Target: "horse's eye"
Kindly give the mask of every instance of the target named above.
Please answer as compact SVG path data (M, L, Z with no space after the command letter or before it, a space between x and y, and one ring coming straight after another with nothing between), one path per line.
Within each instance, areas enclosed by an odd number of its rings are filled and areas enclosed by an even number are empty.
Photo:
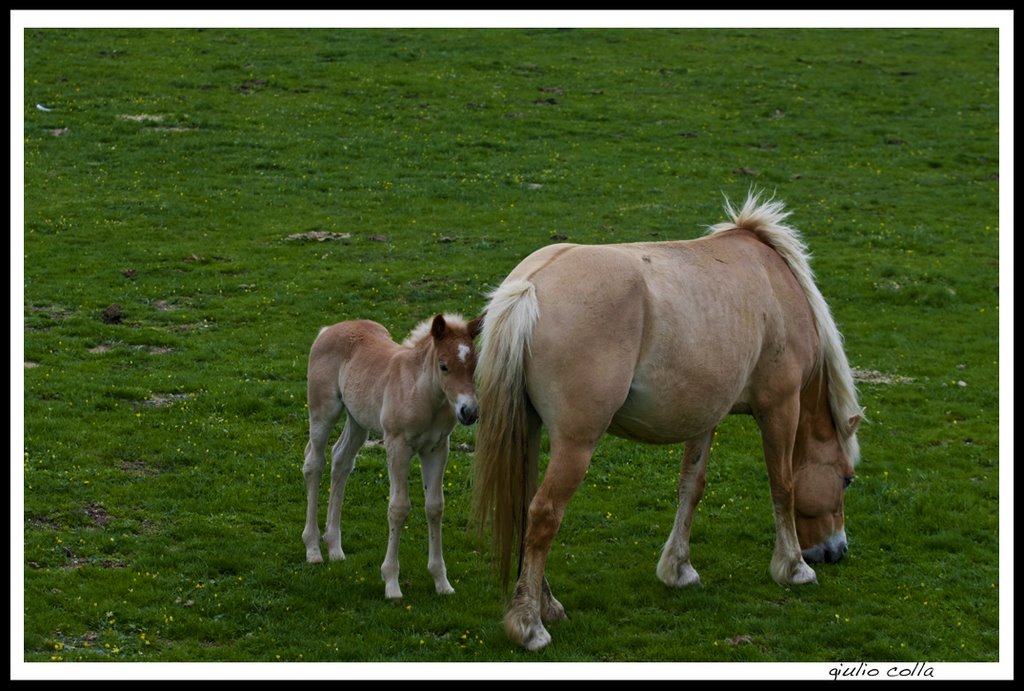
M440 368L441 372L446 373L448 372L448 367L446 363L445 362L441 362L440 364Z
M852 483L854 479L854 476L849 476L844 478L843 483L844 489L848 488Z

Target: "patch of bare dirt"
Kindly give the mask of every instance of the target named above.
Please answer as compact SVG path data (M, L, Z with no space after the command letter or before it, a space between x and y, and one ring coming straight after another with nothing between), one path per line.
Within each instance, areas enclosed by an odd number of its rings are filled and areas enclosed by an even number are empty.
M880 372L875 370L852 368L854 380L861 383L880 384L899 384L913 382L912 378L896 374L889 374Z
M143 113L133 115L125 114L119 115L118 119L135 122L162 122L164 118L160 115L156 115Z
M140 351L158 355L171 353L175 349L165 346L139 345L140 344L127 346L122 343L103 342L87 350L91 354L102 354L110 352L119 347L125 347L135 351Z
M111 520L109 515L103 506L93 503L85 505L82 509L82 512L98 527L105 527Z
M164 312L174 311L174 310L178 309L178 306L167 300L159 299L152 303L153 307L159 311Z
M122 462L120 465L120 469L132 475L145 476L151 476L159 474L159 470L148 463L145 460L139 459Z
M295 242L306 242L313 241L318 242L346 240L352 238L351 233L322 231L318 230L306 231L306 232L291 234L286 237L286 241Z
M138 405L149 407L166 407L172 405L177 402L188 399L190 395L186 393L178 394L154 394L141 401L137 402Z
M41 529L56 530L61 526L54 520L44 516L45 517L33 517L27 520L33 528Z
M101 559L74 557L70 557L69 562L61 568L69 570L77 569L86 566L97 566L101 568L114 569L127 568L128 562L122 559ZM40 565L35 568L42 568Z
M214 323L205 319L204 321L191 323L177 324L168 327L168 330L172 332L190 332L208 329L213 327Z
M108 306L101 315L101 319L104 323L111 324L118 324L122 323L124 316L123 309L120 305L115 303Z

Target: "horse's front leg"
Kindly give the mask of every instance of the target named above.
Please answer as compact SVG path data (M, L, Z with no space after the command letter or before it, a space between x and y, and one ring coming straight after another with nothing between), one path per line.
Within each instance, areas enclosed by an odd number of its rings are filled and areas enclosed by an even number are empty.
M776 544L771 563L772 578L781 585L816 583L816 574L803 558L795 525L795 504L792 460L799 415L799 400L794 396L792 400L784 401L758 417L769 479L776 526Z
M658 578L667 585L677 587L700 584L699 575L690 562L690 533L694 512L704 492L709 454L714 432L713 428L704 434L686 441L680 472L678 487L678 506L673 528L662 552L656 571Z
M428 525L428 570L433 577L437 593L442 594L454 593L454 589L448 581L442 549L442 521L444 509L443 478L449 452L449 438L446 436L435 448L420 454L425 498L425 509Z
M554 538L561 524L567 504L584 478L593 450L593 445L581 445L574 442L551 439L551 458L544 479L530 504L524 542L522 567L513 597L505 617L506 632L510 639L531 651L539 650L550 643L552 637L542 623L565 619L564 608L552 595L545 577L546 561Z
M389 599L401 599L402 595L399 583L399 549L401 534L410 510L410 502L408 492L408 479L412 450L401 437L385 437L390 485L388 515L389 535L385 559L381 567L381 574L385 584L385 596Z

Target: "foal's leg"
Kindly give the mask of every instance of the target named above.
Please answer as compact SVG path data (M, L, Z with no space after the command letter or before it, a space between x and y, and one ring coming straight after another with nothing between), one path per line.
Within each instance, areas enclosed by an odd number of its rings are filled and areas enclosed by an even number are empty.
M703 434L686 441L684 454L681 465L678 487L678 507L673 528L665 545L656 570L657 575L661 581L670 586L700 585L699 575L690 563L690 532L694 511L702 496L705 486L707 466L711 443L714 435L714 428Z
M408 478L412 451L402 439L385 436L390 485L388 514L389 534L386 556L381 568L381 574L385 584L385 596L389 599L401 599L402 595L399 583L399 547L402 531L410 510L410 502L408 492Z
M551 438L551 458L542 483L530 504L527 528L523 548L523 564L513 598L505 617L506 632L511 640L533 652L550 644L551 636L542 623L545 615L549 621L564 618L564 611L551 594L544 573L551 544L561 524L567 504L583 480L591 458L596 441L589 443L581 443L575 440Z
M325 532L323 538L328 548L329 558L333 561L346 559L341 544L341 531L340 526L342 506L344 501L346 482L354 466L355 457L367 438L367 430L359 426L350 415L347 420L342 434L334 446L332 453L331 483Z
M449 440L446 436L435 448L428 452L420 454L425 500L425 510L428 523L429 546L428 551L428 570L434 579L436 592L440 594L451 594L455 591L448 581L442 551L442 520L444 508L443 477L449 451Z
M340 417L343 407L340 398L329 390L322 390L323 386L312 380L309 384L309 439L305 449L303 469L307 493L307 513L302 538L306 548L306 560L310 563L321 563L322 559L319 544L318 515L318 501L319 485L325 461L325 451L330 431Z
M795 526L795 506L792 459L799 414L799 399L794 395L791 400L786 400L758 418L761 430L766 464L769 477L776 527L776 543L771 563L772 578L781 585L810 583L816 582L816 574L806 563L803 558Z

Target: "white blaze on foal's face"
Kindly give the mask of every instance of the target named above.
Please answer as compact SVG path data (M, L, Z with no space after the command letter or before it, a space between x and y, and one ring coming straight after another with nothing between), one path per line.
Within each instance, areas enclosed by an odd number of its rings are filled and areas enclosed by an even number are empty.
M458 355L460 362L465 363L468 355L471 351L471 347L465 344L460 344L458 347Z

